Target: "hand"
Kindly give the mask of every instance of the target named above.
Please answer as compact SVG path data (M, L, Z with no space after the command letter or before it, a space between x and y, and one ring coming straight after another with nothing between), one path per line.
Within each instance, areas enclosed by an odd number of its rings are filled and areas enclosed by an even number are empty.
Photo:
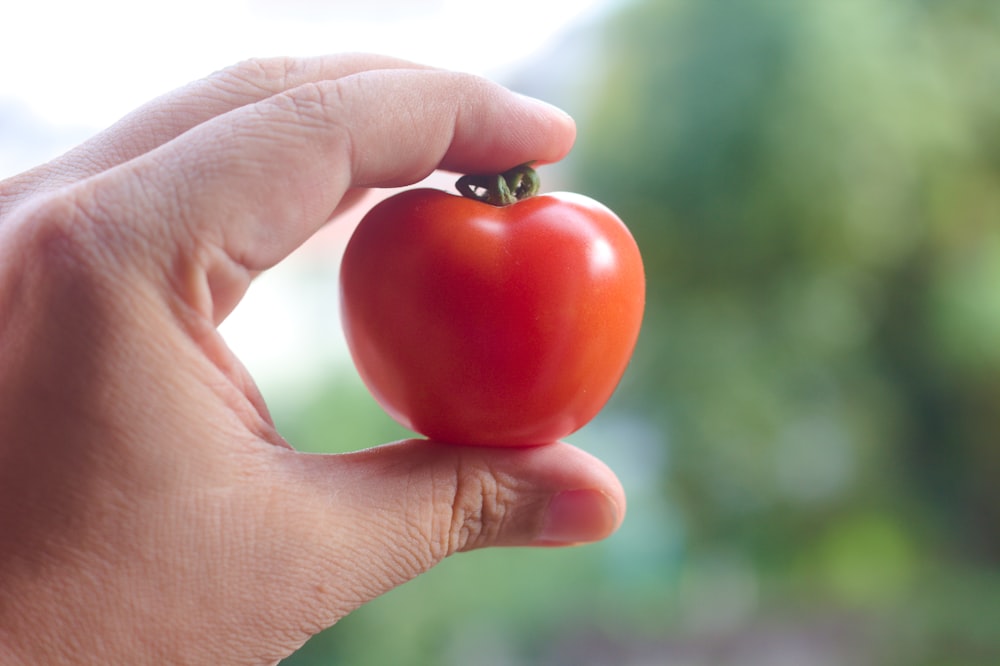
M601 539L615 530L624 514L624 493L609 468L566 443L525 450L446 446L414 439L339 456L296 453L277 433L255 386L215 330L258 273L274 265L333 217L340 204L362 188L407 185L440 168L462 172L498 171L529 160L556 161L571 148L575 127L565 114L480 79L373 56L343 56L314 59L253 61L230 68L150 103L64 157L0 184L0 660L4 663L273 663L352 610L456 553L481 547L575 543Z

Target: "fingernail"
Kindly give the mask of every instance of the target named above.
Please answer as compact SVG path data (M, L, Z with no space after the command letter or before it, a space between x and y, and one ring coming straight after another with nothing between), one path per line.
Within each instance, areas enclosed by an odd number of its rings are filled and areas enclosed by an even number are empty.
M618 527L618 509L610 497L596 490L571 490L561 492L553 497L549 504L540 535L536 541L540 545L569 545L597 541L608 536Z

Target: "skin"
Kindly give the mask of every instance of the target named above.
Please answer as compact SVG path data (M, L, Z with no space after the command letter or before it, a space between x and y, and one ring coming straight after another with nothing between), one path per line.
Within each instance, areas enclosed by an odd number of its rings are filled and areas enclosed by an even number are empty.
M276 431L253 381L216 332L216 326L235 307L255 275L278 263L366 188L411 185L437 168L466 172L497 171L532 160L549 163L563 157L574 142L574 124L564 113L478 78L367 54L243 62L153 101L90 141L51 163L0 183L0 662L5 664L116 663L275 663L347 613L460 551L495 546L574 544L604 539L624 517L625 496L614 474L597 459L564 443L527 449L450 446L413 439L335 456L298 454Z

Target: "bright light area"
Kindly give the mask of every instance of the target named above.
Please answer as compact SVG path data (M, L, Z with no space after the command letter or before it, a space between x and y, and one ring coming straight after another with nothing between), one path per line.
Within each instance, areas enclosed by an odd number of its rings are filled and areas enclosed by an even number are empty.
M0 43L0 154L0 179L56 156L153 97L244 58L277 55L309 55L349 51L376 52L501 79L528 66L577 23L597 18L614 0L548 0L510 5L452 0L330 0L175 0L169 3L146 3L130 0L10 2L3 12L4 36ZM347 360L337 315L336 270L344 238L336 235L318 251L302 252L258 279L241 305L223 325L222 332L264 389L306 383Z
M471 3L466 0L330 0L174 0L168 3L147 3L130 0L54 1L16 2L4 8L4 36L0 43L0 96L16 96L49 123L103 127L151 97L249 56L306 55L350 51L367 51L399 56L442 67L496 76L530 60L556 33L606 7L608 0L549 0L523 4Z

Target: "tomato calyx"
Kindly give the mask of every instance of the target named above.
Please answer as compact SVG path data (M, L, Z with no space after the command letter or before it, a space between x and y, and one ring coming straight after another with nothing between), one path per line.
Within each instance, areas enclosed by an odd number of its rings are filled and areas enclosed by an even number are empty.
M472 174L461 177L456 183L456 188L462 196L495 206L500 207L509 205L533 196L539 191L540 181L536 171L528 164L523 164L498 174Z

